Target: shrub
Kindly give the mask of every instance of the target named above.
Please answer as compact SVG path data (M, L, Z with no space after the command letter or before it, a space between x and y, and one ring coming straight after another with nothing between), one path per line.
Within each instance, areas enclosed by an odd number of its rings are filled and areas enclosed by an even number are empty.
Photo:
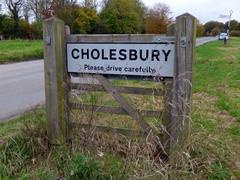
M1 23L2 25L2 27L0 27L2 35L4 35L4 38L8 39L9 38L13 37L14 31L14 21L10 18L6 16L6 17L3 18Z
M43 36L42 29L42 21L40 20L33 22L31 26L32 26L33 36L34 39L42 39L42 34Z
M15 136L8 139L4 144L0 146L0 179L3 177L10 177L14 179L15 176L21 171L23 167L29 164L33 163L35 158L42 155L43 156L48 150L48 143L45 129L43 129L43 122L41 121L37 122L31 121L26 121L23 127L21 127L20 133L15 135Z
M19 24L20 28L20 38L29 39L33 39L33 34L32 36L33 32L32 28L30 24L24 20L20 20Z
M235 36L240 37L240 30L234 30L230 32L230 36Z
M99 179L97 180L106 179L110 179L110 177L106 175L103 171L100 161L95 160L87 156L77 154L73 159L69 166L69 174L67 179L71 180L80 179Z

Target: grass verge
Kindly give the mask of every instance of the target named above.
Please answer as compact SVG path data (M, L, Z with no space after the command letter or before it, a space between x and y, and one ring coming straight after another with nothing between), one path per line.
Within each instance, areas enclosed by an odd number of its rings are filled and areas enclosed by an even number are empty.
M0 65L1 63L16 62L30 60L39 59L43 58L43 44L42 40L26 40L19 39L15 40L4 40L0 41Z
M1 150L0 159L0 177L4 178L19 179L100 179L177 179L240 179L240 159L239 155L240 143L240 120L239 122L240 88L239 83L240 57L239 53L240 47L240 38L233 38L225 48L221 41L213 42L197 48L196 57L196 63L194 85L192 120L192 129L189 147L189 152L186 156L188 163L185 168L179 169L172 168L166 164L156 164L143 153L148 154L149 151L143 151L151 147L151 143L144 146L132 140L127 140L123 137L93 136L84 132L78 136L75 141L74 146L70 149L61 146L48 148L46 133L43 127L45 126L46 116L44 107L23 116L14 121L1 124L0 133ZM96 99L89 98L89 101L96 101Z

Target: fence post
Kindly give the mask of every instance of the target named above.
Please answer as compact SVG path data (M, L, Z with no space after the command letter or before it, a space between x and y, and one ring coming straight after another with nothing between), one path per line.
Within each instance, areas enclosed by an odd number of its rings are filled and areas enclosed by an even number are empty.
M45 85L46 107L48 122L48 134L50 143L55 144L62 144L66 142L67 138L68 130L67 125L68 113L66 112L66 108L68 96L68 80L66 71L65 48L65 33L64 22L59 19L55 17L51 17L43 22L43 29L44 51L44 59L45 81Z
M163 133L161 141L164 149L164 155L166 155L166 160L168 160L168 158L170 151L170 136L171 118L172 100L172 96L173 90L172 92L173 85L173 81L165 81L163 82L164 90L164 109L162 121L163 127ZM175 23L171 23L167 28L167 32L166 36L174 36L175 34Z
M66 132L67 130L66 138L68 144L71 145L72 145L72 131L71 120L70 111L69 94L70 90L71 92L70 81L70 76L68 72L67 71L67 60L65 59L64 63L64 70L65 76L64 74L65 86L65 119L67 124L66 125ZM64 43L66 44L67 36L71 34L70 27L67 25L65 25L65 41ZM64 59L65 57L66 59L66 45L64 47Z
M191 111L192 82L193 68L193 63L195 54L196 32L196 18L191 15L187 13L176 18L175 33L175 59L173 85L173 91L171 119L170 136L170 154L169 159L171 164L177 166L184 162L180 160L184 155L187 149L189 135L190 131Z

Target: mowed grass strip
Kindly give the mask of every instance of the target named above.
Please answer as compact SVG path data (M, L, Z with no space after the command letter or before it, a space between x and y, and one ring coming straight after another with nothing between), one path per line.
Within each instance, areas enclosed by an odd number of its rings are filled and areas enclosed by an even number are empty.
M222 41L218 41L206 44L205 46L201 46L197 48L196 55L196 63L194 78L194 92L204 92L217 97L217 105L219 109L228 113L237 120L240 121L240 52L240 38L232 38L225 47Z
M4 63L15 62L31 60L43 58L43 41L41 40L26 40L18 39L16 40L4 40L0 41L0 64Z
M238 179L240 176L240 159L238 155L240 147L240 52L240 38L231 38L227 45L225 47L222 41L218 41L209 43L196 49L196 57L194 77L194 84L192 125L192 133L191 137L194 149L191 152L191 157L200 158L203 163L205 159L209 165L208 165L204 171L203 175L209 179L229 179L234 178Z

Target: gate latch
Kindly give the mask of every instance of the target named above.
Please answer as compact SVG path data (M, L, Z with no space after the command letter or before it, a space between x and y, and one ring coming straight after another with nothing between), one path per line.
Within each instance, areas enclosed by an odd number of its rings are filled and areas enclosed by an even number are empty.
M186 47L186 37L181 37L180 42L180 46L182 47Z

